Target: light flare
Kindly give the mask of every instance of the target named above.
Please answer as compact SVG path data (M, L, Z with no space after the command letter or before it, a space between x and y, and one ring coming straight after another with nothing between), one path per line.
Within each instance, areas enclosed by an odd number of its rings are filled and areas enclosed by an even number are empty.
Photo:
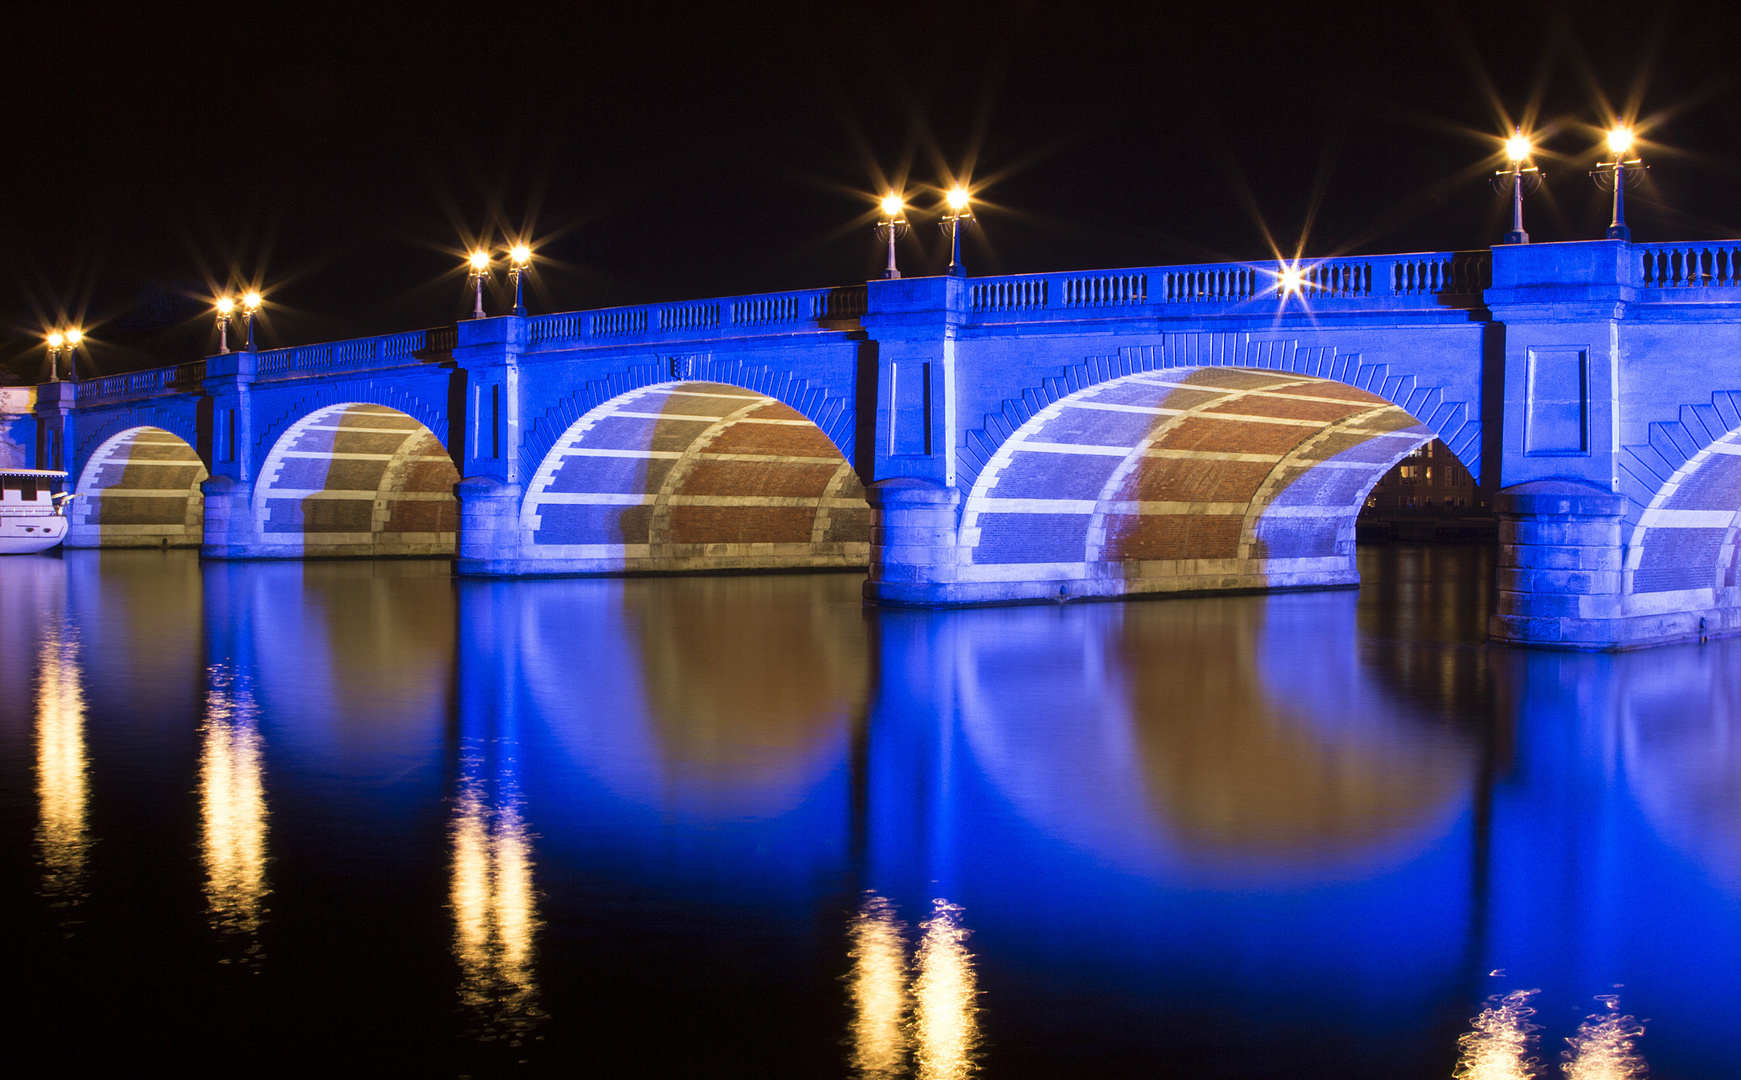
M46 344L52 349L57 349L61 347L64 339L62 334L58 332L50 332L46 338Z
M1516 134L1505 141L1505 151L1507 158L1513 162L1522 162L1528 159L1534 150L1530 139L1520 134Z
M523 268L531 264L532 254L530 247L524 243L520 243L513 246L510 250L510 257L515 266Z
M951 211L958 214L967 209L970 203L970 193L965 187L958 185L951 188L946 195L946 202Z
M66 331L66 341L69 346L75 347L80 344L84 336L81 329L73 328Z
M1636 139L1634 132L1627 126L1618 126L1609 130L1606 135L1606 144L1609 150L1617 155L1624 155L1633 149Z
M258 311L262 305L263 301L262 295L257 291L250 291L243 296L243 305L247 313L252 314Z
M891 220L898 218L902 213L904 206L904 201L892 191L881 200L880 205L883 214Z
M226 295L218 298L215 305L217 312L221 315L227 316L233 313L236 306L236 301L231 297Z
M1278 289L1284 295L1297 295L1302 292L1305 282L1304 271L1296 264L1284 264L1278 273Z
M489 268L490 262L490 257L487 251L480 249L472 252L469 257L469 265L474 273L481 273Z

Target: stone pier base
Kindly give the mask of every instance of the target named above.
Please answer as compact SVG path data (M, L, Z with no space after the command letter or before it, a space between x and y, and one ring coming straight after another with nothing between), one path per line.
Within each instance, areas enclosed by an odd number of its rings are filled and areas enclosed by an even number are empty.
M1642 610L1643 602L1625 593L1623 534L1624 496L1578 480L1543 480L1502 490L1495 501L1500 520L1497 607L1489 623L1489 637L1499 643L1564 649L1616 651L1741 632L1741 609L1714 607L1665 612Z

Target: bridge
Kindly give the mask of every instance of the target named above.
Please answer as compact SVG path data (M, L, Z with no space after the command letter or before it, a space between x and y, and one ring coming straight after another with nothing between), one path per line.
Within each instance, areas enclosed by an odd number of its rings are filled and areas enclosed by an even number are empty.
M1490 631L1497 641L1576 648L1626 648L1741 631L1736 549L1741 473L1741 244L1595 242L1503 246L1477 251L990 277L910 277L851 287L466 322L426 331L268 351L227 353L179 366L36 388L28 411L5 427L18 457L77 477L69 546L196 545L211 559L455 554L458 574L495 577L867 566L866 598L889 605L958 605L1355 584L1354 521L1372 485L1414 448L1438 438L1467 466L1502 518L1499 603Z

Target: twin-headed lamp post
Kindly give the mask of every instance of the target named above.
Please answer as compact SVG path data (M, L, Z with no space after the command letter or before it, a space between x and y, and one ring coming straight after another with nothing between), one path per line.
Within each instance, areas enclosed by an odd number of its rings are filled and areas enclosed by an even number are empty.
M228 344L228 328L230 321L235 315L238 304L237 299L224 293L214 300L214 311L220 334L220 354L227 354L230 350ZM251 290L242 295L240 300L246 331L245 351L255 352L254 321L263 304L263 296L256 290Z
M51 365L51 382L59 382L58 363L60 353L65 352L68 365L68 381L76 381L75 350L84 337L81 329L75 327L60 331L51 331L44 337Z
M486 316L483 297L484 287L490 275L493 260L489 251L484 248L476 248L467 257L469 279L474 295L473 319L481 319ZM507 253L510 277L514 287L514 315L523 317L527 314L523 298L523 279L532 262L532 250L525 242L517 242L510 247Z
M940 227L951 236L951 257L948 273L953 276L966 276L961 254L961 233L973 226L974 219L971 209L971 195L965 187L957 185L945 193L945 205L948 211L940 220ZM887 262L883 276L886 281L901 278L896 259L896 242L910 227L904 216L905 200L899 193L891 191L879 201L880 218L876 227L877 235L887 245Z

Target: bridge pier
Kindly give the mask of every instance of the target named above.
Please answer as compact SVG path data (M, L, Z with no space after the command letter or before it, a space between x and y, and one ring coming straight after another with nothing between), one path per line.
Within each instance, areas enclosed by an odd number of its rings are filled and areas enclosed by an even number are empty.
M524 492L520 486L491 476L471 476L454 487L460 506L460 521L455 572L461 576L502 577L524 575L529 568L521 559L521 526L520 513Z
M866 488L866 498L873 511L869 568L862 595L870 602L903 605L934 605L960 602L955 580L959 545L957 522L961 494L958 489L920 478L900 477L875 483Z

